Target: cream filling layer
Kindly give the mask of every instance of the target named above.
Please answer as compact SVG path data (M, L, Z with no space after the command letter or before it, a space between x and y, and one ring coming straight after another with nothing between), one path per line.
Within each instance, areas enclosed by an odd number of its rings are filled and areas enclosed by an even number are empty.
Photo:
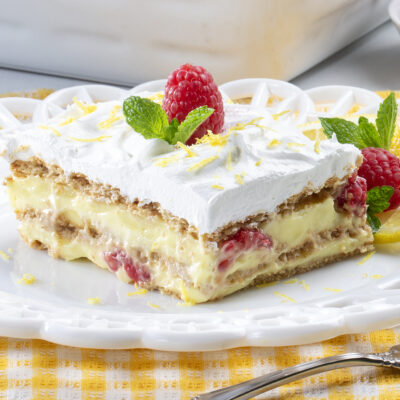
M305 238L317 232L321 232L329 230L337 226L346 227L351 227L355 224L355 219L351 218L347 215L336 211L334 205L334 201L332 197L328 197L322 202L309 205L301 209L289 214L277 214L273 220L262 225L263 232L271 236L276 241L291 247L295 247L304 242Z
M209 265L216 265L216 249L207 248L201 239L197 240L186 232L178 232L172 229L157 215L146 217L128 210L125 206L118 204L110 204L94 200L70 187L60 186L52 181L33 176L25 178L16 178L7 185L10 202L15 211L31 208L43 212L55 211L63 215L77 227L83 227L88 220L100 232L107 231L122 248L129 248L132 244L145 250L161 253L165 256L176 259L181 263L187 265L188 273L196 286L211 278L212 272ZM67 259L78 258L70 252Z
M57 236L54 232L50 232L41 226L35 220L26 220L21 223L19 227L19 232L28 242L37 240L46 245L51 253L56 252L58 257L68 260L72 260L80 258L86 258L102 268L108 269L103 256L103 248L81 240L66 240ZM188 283L184 280L169 273L163 268L156 268L152 267L152 282L165 292L173 293L188 302L199 303L204 302L210 299L210 294L204 293L204 288L195 288L192 283ZM122 267L115 273L119 279L126 283L133 282Z
M204 291L204 288L198 288L180 278L172 275L162 268L152 269L152 280L162 291L175 294L183 300L190 303L199 303L228 295L248 286L258 275L272 275L284 271L291 271L298 267L340 254L351 253L357 249L363 252L370 250L366 243L369 233L365 231L356 238L344 237L327 243L323 246L315 249L310 253L285 262L269 262L265 269L258 270L242 279L234 280L228 284L223 284L212 287L210 291ZM19 230L21 235L32 240L39 240L51 249L56 249L60 257L67 259L86 257L99 266L106 267L103 256L103 249L80 240L69 241L57 238L55 234L46 230L33 220L22 221ZM262 253L254 251L246 254L234 263L233 267L236 271L240 270L240 266L257 265L262 259ZM119 279L127 283L131 281L124 270L120 269L117 273Z

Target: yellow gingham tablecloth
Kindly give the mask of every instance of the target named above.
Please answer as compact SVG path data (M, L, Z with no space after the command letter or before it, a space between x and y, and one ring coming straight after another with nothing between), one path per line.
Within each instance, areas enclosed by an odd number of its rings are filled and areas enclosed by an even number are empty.
M54 344L39 340L0 338L0 399L40 399L85 400L160 399L165 400L188 399L197 394L240 382L272 371L315 359L346 352L382 352L400 341L400 327L390 330L384 330L366 334L346 335L319 343L301 346L266 348L240 348L223 351L182 353L143 349L125 350L100 350L73 348ZM400 372L396 370L368 367L338 370L318 375L278 388L257 397L261 399L378 400L391 400L400 399Z

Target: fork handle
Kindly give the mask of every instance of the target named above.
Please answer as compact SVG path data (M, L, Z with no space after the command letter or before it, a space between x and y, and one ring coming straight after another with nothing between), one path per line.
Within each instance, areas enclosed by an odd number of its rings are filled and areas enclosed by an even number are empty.
M193 400L222 400L249 399L267 391L288 383L317 374L340 368L360 366L392 366L382 354L372 354L349 353L341 355L333 356L301 364L261 376L245 382L211 392L196 396Z

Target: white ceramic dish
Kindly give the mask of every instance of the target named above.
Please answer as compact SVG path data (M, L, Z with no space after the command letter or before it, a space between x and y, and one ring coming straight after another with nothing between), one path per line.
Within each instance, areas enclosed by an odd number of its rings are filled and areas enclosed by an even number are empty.
M392 1L389 6L389 13L390 17L395 25L399 32L400 34L400 1L398 0L392 0Z
M87 262L67 262L50 258L46 253L30 249L18 237L15 218L7 204L2 185L0 191L0 250L9 255L9 260L0 257L0 336L39 338L66 345L97 348L127 348L142 347L165 350L186 351L216 350L241 346L275 346L303 344L322 340L342 334L359 332L393 326L400 323L400 276L397 255L375 253L369 260L359 264L361 257L351 259L322 268L272 286L246 290L217 302L189 307L182 306L177 299L157 293L148 293L143 296L127 296L135 287L119 282L115 276ZM260 79L249 84L248 80L229 82L219 88L225 96L248 95L257 98L256 107L264 105L270 92L278 92L284 105L296 103L298 109L306 109L313 117L313 100L342 105L331 109L332 115L342 115L361 99L369 111L377 109L375 94L352 87L315 88L310 92L304 92L283 82ZM27 102L23 99L4 99L0 101L0 119L5 127L13 127L21 122L9 116L22 110L32 114L34 119L44 121L72 101L73 96L90 101L94 99L117 99L135 91L114 90L105 86L86 85L57 91L44 101ZM31 286L17 283L24 273L31 273L37 279ZM163 86L161 82L150 82L140 90L157 90ZM98 305L88 305L87 300L98 296L102 302ZM7 174L6 166L0 163L0 178Z
M388 19L387 10L388 0L309 0L305 1L291 0L201 0L165 0L87 0L78 4L62 0L2 0L0 25L0 65L4 66L127 85L167 76L177 65L188 62L207 66L218 82L240 78L266 76L271 78L288 80L316 64L381 24Z

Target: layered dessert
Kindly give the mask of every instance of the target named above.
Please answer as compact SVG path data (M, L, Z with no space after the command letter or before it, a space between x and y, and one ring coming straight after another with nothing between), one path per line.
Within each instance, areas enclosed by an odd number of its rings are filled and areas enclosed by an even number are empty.
M328 263L371 250L373 239L366 217L366 184L355 175L362 161L361 151L352 145L340 143L336 140L310 140L293 123L281 121L264 109L226 99L220 104L218 95L213 104L214 116L206 119L185 142L168 140L158 135L144 134L125 100L88 104L76 99L61 113L44 124L31 124L3 132L0 138L0 151L10 163L12 174L6 181L10 202L18 218L20 235L30 247L47 250L51 256L69 260L87 258L97 265L114 273L124 282L133 282L146 289L156 289L176 296L188 303L199 303L221 298L246 287L272 281L314 269ZM134 100L163 101L163 108L169 111L175 106L164 99L164 93L141 92ZM170 116L168 127L176 124Z

